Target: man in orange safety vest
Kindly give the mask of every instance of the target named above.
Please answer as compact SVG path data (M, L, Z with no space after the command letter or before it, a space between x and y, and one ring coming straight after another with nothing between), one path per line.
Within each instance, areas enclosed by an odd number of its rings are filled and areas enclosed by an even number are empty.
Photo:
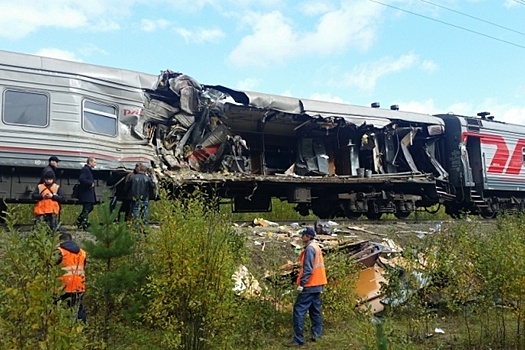
M85 284L85 276L86 252L78 246L78 244L72 240L71 234L64 232L59 237L61 242L58 248L60 254L57 263L65 271L64 275L60 277L63 295L61 295L60 300L65 300L69 307L76 308L77 312L77 319L81 320L85 322L87 317L83 305L83 295L86 289Z
M293 309L293 322L294 334L293 341L287 345L290 347L300 346L304 345L303 328L305 316L308 310L311 322L311 340L315 341L322 336L322 324L321 301L320 295L324 291L324 287L327 283L326 274L322 252L320 247L314 240L316 233L313 228L309 227L301 231L301 238L305 247L301 252L299 257L300 265L299 275L296 282L298 294Z
M38 200L34 208L35 222L45 221L49 226L51 230L56 230L58 225L58 215L60 211L60 202L64 199L59 185L55 183L55 176L53 172L49 171L44 174L44 183L38 184L38 185L32 195L32 198Z

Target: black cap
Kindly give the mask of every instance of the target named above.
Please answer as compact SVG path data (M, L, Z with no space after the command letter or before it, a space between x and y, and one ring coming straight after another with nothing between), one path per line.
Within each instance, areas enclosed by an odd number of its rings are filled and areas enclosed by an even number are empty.
M59 158L55 156L51 156L48 161L51 162L49 161L53 161L60 162Z
M44 179L53 179L55 178L55 174L51 171L47 171L44 175Z

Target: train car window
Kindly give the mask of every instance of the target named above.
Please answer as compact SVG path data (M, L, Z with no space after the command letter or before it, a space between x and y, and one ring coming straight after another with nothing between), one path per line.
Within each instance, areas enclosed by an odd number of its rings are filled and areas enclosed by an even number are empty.
M46 94L33 92L10 90L5 90L3 97L3 104L2 119L4 123L9 124L40 127L45 127L48 125L49 117L49 98Z
M116 136L117 132L117 109L113 106L91 101L85 100L83 107L83 128L88 132L111 136Z
M522 148L522 167L524 162L525 164L525 148Z

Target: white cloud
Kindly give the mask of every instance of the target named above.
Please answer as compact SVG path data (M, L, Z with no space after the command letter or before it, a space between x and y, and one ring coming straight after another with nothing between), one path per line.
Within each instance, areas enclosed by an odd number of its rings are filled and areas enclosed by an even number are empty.
M333 95L329 93L314 93L310 95L309 99L323 101L339 103L344 103L348 104L348 102L343 100L341 97Z
M352 87L356 87L362 90L371 90L375 88L378 80L382 77L392 73L396 73L411 68L417 64L418 60L418 56L414 54L405 54L396 59L388 58L383 59L378 62L368 63L362 65L355 68L350 72L344 74L342 78L338 79L336 83L332 82L332 84L341 86Z
M253 33L243 38L239 44L230 54L229 59L237 65L244 66L266 66L275 63L281 63L287 58L298 52L297 37L293 30L291 25L287 19L278 11L274 11L264 15L252 14L246 17L246 21L253 22Z
M513 105L506 103L502 103L495 99L491 98L488 98L480 103L475 105L476 110L471 108L470 115L475 115L479 112L485 111L491 113L495 118L497 120L515 124L525 124L525 105Z
M193 31L181 27L179 27L174 29L176 33L182 37L187 43L199 43L214 42L222 39L225 37L225 33L221 29L215 28L205 29L207 28L199 28Z
M82 27L87 23L87 19L82 12L67 6L62 6L59 1L55 2L39 2L39 7L34 1L20 2L6 2L0 3L0 36L11 39L19 39L43 27L76 28Z
M256 89L260 84L260 80L258 79L251 78L247 78L243 80L238 82L237 84L237 88L241 90L248 91L255 91Z
M457 102L445 107L436 105L436 102L432 99L421 101L417 101L399 102L400 110L405 111L433 114L445 114L450 113L467 116L475 116L480 112L488 112L495 117L496 120L514 124L525 124L525 105L518 105L502 104L491 98L488 98L483 101L474 103L475 102Z
M309 33L301 39L303 48L312 53L320 53L325 55L342 52L349 47L352 46L360 50L366 50L373 43L375 36L376 26L380 20L378 15L381 9L374 4L369 2L357 2L343 1L340 9L325 13L320 19L314 32Z
M451 113L461 115L471 116L472 115L476 115L477 112L480 112L480 110L474 112L474 104L473 104L469 102L457 102L448 106L445 111L439 112L440 113Z
M525 105L523 106L510 106L505 109L500 110L496 110L496 114L495 115L497 120L505 121L511 123L525 125Z
M327 12L333 9L334 7L335 6L328 1L308 0L310 1L305 1L299 4L298 8L302 11L301 12L308 16L314 16L322 14Z
M54 48L43 48L45 49L41 49L35 53L35 55L66 60L82 62L82 60L76 57L76 56L73 52Z
M433 99L428 99L423 101L412 101L396 103L399 107L400 111L414 112L419 113L434 114L439 113L437 108ZM447 112L442 112L445 113Z
M342 53L350 47L354 47L360 50L365 50L374 42L376 28L382 8L370 2L356 2L348 0L343 0L339 9L327 12L320 16L314 29L300 29L297 23L286 17L280 11L274 11L264 14L252 13L244 17L244 24L251 27L251 33L243 37L229 55L229 60L239 66L269 66L282 63L290 58L307 54L314 57ZM312 23L311 18L306 23Z
M141 22L141 29L146 32L152 32L165 29L169 27L171 23L168 20L161 18L157 19L142 19Z
M517 98L521 98L525 97L525 85L520 85L515 88L515 90L514 94Z
M517 2L519 1L509 0L505 0L504 5L504 7L508 8L512 8L518 6L520 6L521 5Z
M100 55L108 55L107 51L93 44L88 44L78 49L80 55L85 56L90 56L95 54Z
M203 28L199 28L195 33L195 40L198 42L213 42L221 39L225 37L225 33L221 30L217 28L207 29Z
M421 69L426 72L429 73L433 73L438 70L438 66L437 63L432 60L424 60L421 64Z
M0 37L11 39L21 39L33 32L43 28L80 29L91 31L112 31L120 28L118 21L127 16L131 7L137 0L116 0L112 1L98 0L83 1L79 0L56 0L50 1L27 0L19 2L10 2L4 1L0 2Z

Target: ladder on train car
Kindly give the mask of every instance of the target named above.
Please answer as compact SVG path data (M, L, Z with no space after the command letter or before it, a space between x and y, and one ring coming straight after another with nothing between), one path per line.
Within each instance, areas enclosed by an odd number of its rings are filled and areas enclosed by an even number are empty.
M470 198L473 205L475 207L481 210L487 209L490 207L487 203L475 188L471 188L470 191Z

